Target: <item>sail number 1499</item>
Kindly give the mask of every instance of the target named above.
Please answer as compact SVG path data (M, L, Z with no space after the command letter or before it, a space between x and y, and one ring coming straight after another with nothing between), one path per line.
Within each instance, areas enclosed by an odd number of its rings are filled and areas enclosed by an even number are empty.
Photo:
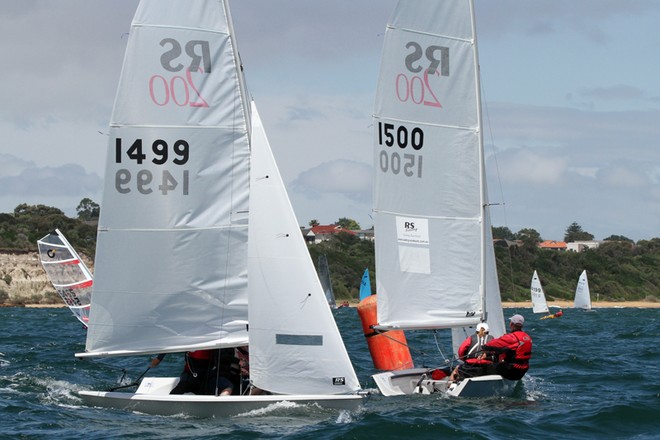
M408 177L414 177L421 178L423 167L423 156L418 152L423 148L424 140L424 133L422 129L418 127L410 129L404 126L397 127L393 124L380 122L378 124L378 144L390 147L398 146L402 152L389 148L381 150L379 154L379 165L382 172L387 173L392 173L396 175L402 174ZM404 151L410 151L408 154Z
M189 194L189 170L182 168L188 161L190 156L190 148L187 141L180 139L170 145L165 140L159 139L152 142L150 147L147 142L143 149L143 139L136 139L124 146L121 138L116 138L115 145L115 163L130 162L141 165L146 161L150 168L138 169L119 168L115 174L115 190L121 194L128 194L135 190L141 194L148 195L156 191L163 195L167 195L171 193L178 193L185 196Z

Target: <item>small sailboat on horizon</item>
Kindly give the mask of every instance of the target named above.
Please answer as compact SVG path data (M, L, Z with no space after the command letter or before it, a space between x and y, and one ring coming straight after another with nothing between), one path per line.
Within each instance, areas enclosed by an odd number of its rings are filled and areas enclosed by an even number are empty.
M561 310L551 315L547 304L544 291L536 270L535 269L532 279L530 287L532 305L533 313L546 313L546 315L540 318L541 320L562 317L563 313Z
M337 308L336 302L332 286L330 274L329 266L327 258L325 254L321 254L318 259L318 263L317 265L319 277L321 284L326 296L327 301L329 306L333 309Z
M589 285L586 270L583 270L578 280L576 288L573 308L577 308L582 309L586 311L593 311L591 302Z
M55 230L38 240L37 244L41 263L48 277L56 291L73 314L82 324L86 328L88 327L93 283L93 277L91 272L78 254L59 229Z

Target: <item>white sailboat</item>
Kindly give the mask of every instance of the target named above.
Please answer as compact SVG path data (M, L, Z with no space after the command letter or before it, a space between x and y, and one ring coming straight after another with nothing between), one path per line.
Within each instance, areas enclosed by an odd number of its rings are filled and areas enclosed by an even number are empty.
M548 307L543 289L536 270L535 270L532 277L530 290L531 292L531 298L533 310L533 313L549 313L549 309Z
M76 354L81 358L166 353L241 346L250 346L250 382L271 394L235 396L169 395L179 378L146 377L135 392L83 391L79 393L86 404L127 409L153 414L183 414L220 417L243 413L284 401L352 410L362 403L359 384L308 253L256 110L248 101L227 1L142 0L134 17L112 117L105 186L97 244L94 292L85 353Z
M333 291L331 281L328 261L325 254L320 254L318 260L318 273L321 284L326 296L327 302L332 309L336 308L336 302Z
M583 270L579 278L576 289L574 303L574 308L580 308L589 311L592 309L589 286L587 276L586 270Z
M428 330L451 329L454 351L479 322L488 322L492 336L504 335L505 329L492 242L484 164L478 63L473 1L400 0L386 31L374 116L374 147L375 181L374 201L378 322L377 329ZM457 396L487 396L511 392L515 383L496 375L468 378L456 384L444 379L435 380L427 367L376 374L373 378L384 395L439 392Z
M58 228L37 241L40 260L48 277L56 291L77 319L86 327L88 326L93 279L92 275L83 261Z

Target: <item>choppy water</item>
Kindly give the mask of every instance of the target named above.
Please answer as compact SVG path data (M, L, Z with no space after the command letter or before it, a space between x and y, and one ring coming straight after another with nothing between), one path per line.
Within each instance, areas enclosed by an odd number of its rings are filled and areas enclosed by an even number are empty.
M84 406L75 394L77 390L115 386L125 368L129 384L147 368L148 357L86 361L75 360L72 353L83 350L85 333L67 309L0 308L0 438L61 439L65 438L110 439L230 438L235 439L275 438L308 439L541 439L660 439L660 329L658 323L660 309L602 309L589 313L568 309L561 319L540 321L529 309L508 309L507 313L521 312L527 319L526 329L534 339L534 355L530 372L512 398L480 400L455 399L436 396L372 397L358 413L333 412L311 407L284 406L223 420L152 416L117 410L98 409ZM376 387L368 377L374 372L355 309L339 309L335 315L362 384L368 388ZM165 375L178 375L180 358L169 355L154 373ZM414 335L408 337L424 344L430 354L436 349L432 338ZM423 358L429 364L435 364L431 354Z

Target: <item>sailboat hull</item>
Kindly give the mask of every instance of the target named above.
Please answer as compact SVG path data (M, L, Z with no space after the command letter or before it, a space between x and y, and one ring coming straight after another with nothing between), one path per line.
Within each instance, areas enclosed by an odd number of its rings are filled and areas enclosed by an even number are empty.
M175 415L184 415L203 418L216 417L229 417L248 413L257 410L266 409L282 402L294 403L298 405L305 405L314 404L327 409L354 411L358 409L362 403L364 396L360 395L260 395L238 396L211 396L187 394L181 395L170 395L169 392L177 382L177 378L145 378L142 384L135 393L94 391L80 391L78 394L86 405L107 408L123 409L147 414L168 416Z
M443 393L455 397L465 397L484 398L498 396L511 396L518 381L507 380L498 375L489 375L465 379L456 383L450 382L446 379L435 380L428 378L429 370L425 368L416 368L407 370L384 372L372 376L381 392L385 396Z

